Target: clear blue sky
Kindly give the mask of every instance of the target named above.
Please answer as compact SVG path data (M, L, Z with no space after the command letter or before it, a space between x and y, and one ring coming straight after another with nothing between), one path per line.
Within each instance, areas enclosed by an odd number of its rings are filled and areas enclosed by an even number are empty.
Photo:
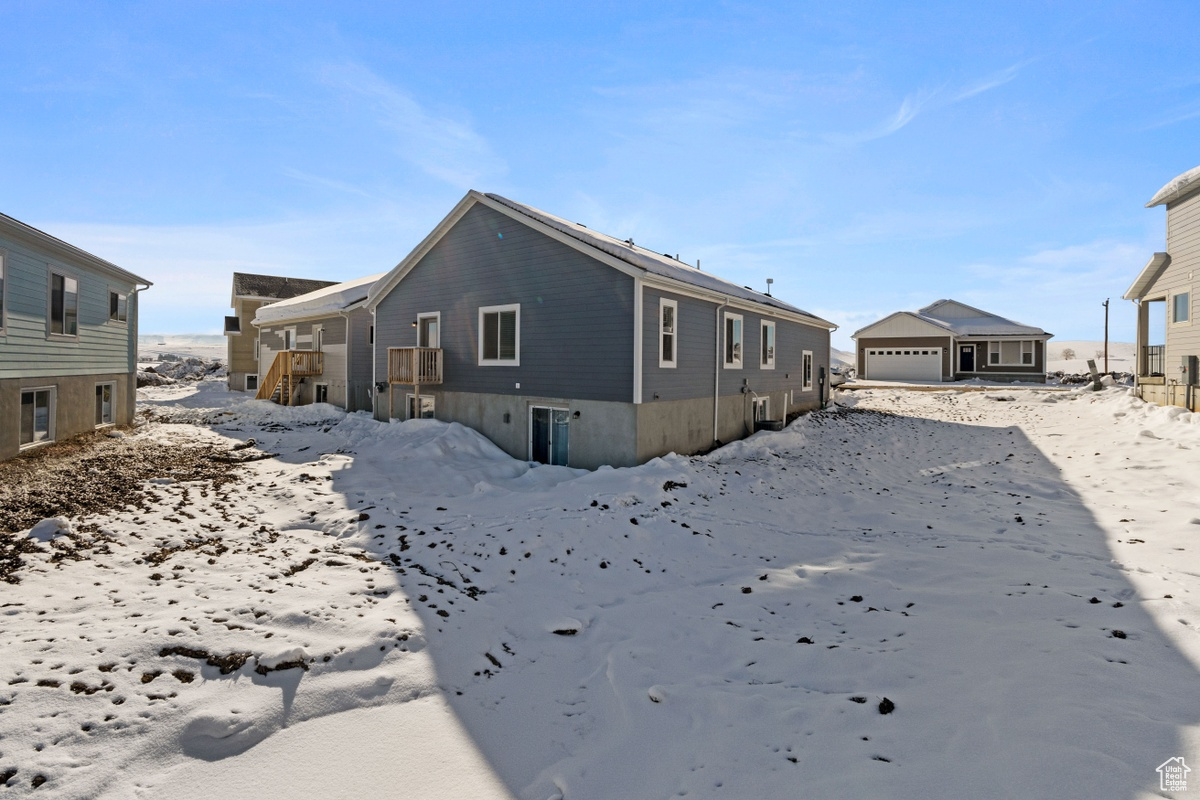
M492 191L702 265L707 270L759 289L772 277L776 295L840 324L833 344L847 348L852 331L886 314L948 296L1044 328L1064 339L1100 339L1105 297L1113 297L1113 339L1133 340L1133 305L1119 298L1153 251L1164 248L1165 213L1142 205L1170 178L1200 163L1200 4L1193 2L965 3L815 3L607 2L595 3L11 2L0 5L0 209L154 281L143 301L141 329L147 333L219 332L234 270L345 280L392 268L470 188Z

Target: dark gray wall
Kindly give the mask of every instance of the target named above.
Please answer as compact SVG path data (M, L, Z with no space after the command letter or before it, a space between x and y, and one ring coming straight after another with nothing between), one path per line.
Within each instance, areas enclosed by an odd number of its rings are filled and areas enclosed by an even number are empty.
M819 389L818 378L822 365L828 372L830 338L827 330L758 314L738 308L726 308L718 315L719 304L646 287L643 292L643 402L666 401L712 397L714 385L714 361L717 357L716 342L723 329L725 310L742 316L744 363L740 369L720 368L720 395L725 396L740 394L743 383L760 395L778 391L794 390L797 406L808 395L815 397ZM659 367L660 336L659 317L660 299L665 298L678 302L677 367ZM764 320L776 322L776 362L773 370L760 367L761 324ZM802 353L806 349L813 353L813 389L807 393L802 388Z
M416 346L418 330L411 325L419 313L440 312L444 370L443 391L564 397L586 400L628 402L632 400L633 371L633 279L485 206L476 205L434 246L377 307L375 360L377 380L387 380L387 348ZM478 311L479 307L520 303L520 366L478 366L477 361Z

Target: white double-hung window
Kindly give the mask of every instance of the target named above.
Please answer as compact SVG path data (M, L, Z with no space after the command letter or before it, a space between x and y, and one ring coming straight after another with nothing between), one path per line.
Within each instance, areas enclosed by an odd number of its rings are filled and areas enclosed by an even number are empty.
M813 352L806 350L802 352L802 390L810 390L813 388Z
M677 332L678 308L677 301L664 299L660 299L660 367L667 367L674 368L677 364Z
M478 312L479 316L478 343L478 362L479 366L494 365L519 366L520 336L520 304L480 307Z
M53 335L69 336L74 337L78 336L78 283L77 279L53 271L50 276L50 296L49 333Z
M760 367L763 369L774 369L776 358L776 326L774 321L763 321L761 324L761 338Z
M989 342L989 364L1003 366L1032 366L1034 362L1034 340L1003 340Z
M1187 324L1190 320L1190 291L1185 291L1171 295L1171 324L1176 325Z
M741 315L726 312L724 316L724 368L741 369L743 362L743 319Z

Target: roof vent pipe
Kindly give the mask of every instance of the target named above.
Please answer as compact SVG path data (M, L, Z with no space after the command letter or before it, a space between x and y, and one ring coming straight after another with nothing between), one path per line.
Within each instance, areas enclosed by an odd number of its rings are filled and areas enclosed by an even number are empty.
M766 278L767 287L766 296L771 297L771 287L774 282L773 278Z

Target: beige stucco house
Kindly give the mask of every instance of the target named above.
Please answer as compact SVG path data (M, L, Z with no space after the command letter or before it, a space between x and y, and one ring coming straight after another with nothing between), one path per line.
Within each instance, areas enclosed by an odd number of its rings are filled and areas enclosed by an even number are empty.
M259 308L266 304L299 296L332 285L331 281L304 279L234 272L231 299L233 315L225 317L224 332L227 338L228 383L230 391L257 391L259 374L258 339L252 322Z
M1200 326L1195 323L1198 308L1195 285L1200 266L1200 167L1196 167L1171 180L1151 198L1146 207L1166 206L1166 250L1153 255L1123 297L1137 303L1138 311L1136 338L1137 346L1136 390L1142 399L1162 405L1183 406L1193 411L1200 410L1200 379L1197 374L1197 363L1200 359Z

